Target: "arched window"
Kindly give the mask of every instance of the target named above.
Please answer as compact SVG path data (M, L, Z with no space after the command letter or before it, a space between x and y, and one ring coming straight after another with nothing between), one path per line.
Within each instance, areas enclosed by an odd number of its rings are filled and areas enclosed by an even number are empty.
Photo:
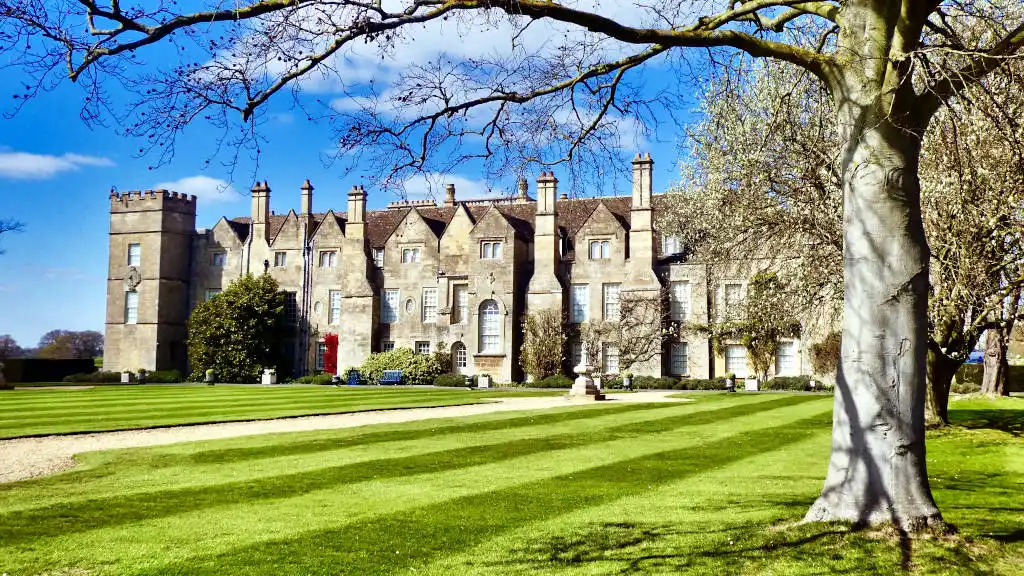
M486 300L480 305L479 323L480 345L479 349L481 353L500 353L500 335L499 308L497 304L494 300Z
M461 373L468 365L468 357L465 345L461 342L456 342L452 347L452 362L456 372Z

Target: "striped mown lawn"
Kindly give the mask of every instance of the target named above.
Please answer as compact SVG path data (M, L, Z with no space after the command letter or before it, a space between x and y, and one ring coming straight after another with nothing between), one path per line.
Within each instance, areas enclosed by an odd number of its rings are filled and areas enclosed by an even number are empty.
M954 417L977 428L958 428L929 436L929 465L936 496L948 520L961 528L961 537L904 541L882 530L853 532L840 525L794 526L820 490L829 451L831 398L805 395L708 395L686 404L593 404L541 412L507 413L351 429L283 434L84 454L79 469L53 477L0 486L0 571L15 576L30 574L258 575L397 574L417 575L680 574L1022 574L1024 513L1024 440L1010 431L1024 423L1024 401L954 403Z
M200 423L251 420L384 409L439 406L478 403L501 396L548 393L504 391L473 391L462 389L397 388L312 386L259 387L255 386L162 386L105 386L88 389L35 389L0 391L0 438L78 432L104 431Z

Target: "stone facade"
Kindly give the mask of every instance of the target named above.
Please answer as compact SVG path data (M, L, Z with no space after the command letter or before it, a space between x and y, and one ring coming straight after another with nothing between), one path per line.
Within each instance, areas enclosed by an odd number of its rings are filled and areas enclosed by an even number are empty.
M269 273L289 295L288 315L294 336L287 344L293 366L279 367L281 373L307 374L322 366L322 338L329 333L339 334L338 371L360 364L369 354L393 347L450 351L461 373L488 373L499 381L521 381L524 377L517 361L526 310L560 309L571 319L572 292L589 295L585 306L587 319L602 319L605 292L656 294L663 289L684 295L688 321L706 324L724 287L710 280L706 265L686 262L669 252L654 227L655 214L665 197L652 193L653 162L648 155L633 160L634 185L630 196L569 199L559 192L554 173L541 173L532 199L526 181L508 198L459 201L451 184L441 206L430 201L392 202L385 210L367 211L365 190L358 186L349 193L345 212L313 213L314 187L307 181L302 186L300 211L280 215L271 211L271 189L266 181L253 186L250 216L220 219L211 230L195 230L195 199L161 190L111 195L110 264L108 274L106 368L187 369L185 323L191 309L245 273ZM668 375L707 378L726 374L726 358L716 357L707 337L684 333L651 360L629 369L637 375ZM795 342L796 363L779 361L795 374L808 372L806 352ZM570 342L566 365L568 371L572 355Z

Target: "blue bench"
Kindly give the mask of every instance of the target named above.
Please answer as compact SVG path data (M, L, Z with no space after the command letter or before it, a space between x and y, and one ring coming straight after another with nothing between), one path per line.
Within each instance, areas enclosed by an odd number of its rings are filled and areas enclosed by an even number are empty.
M380 380L379 384L394 384L396 385L401 383L402 375L402 370L384 370L383 376Z

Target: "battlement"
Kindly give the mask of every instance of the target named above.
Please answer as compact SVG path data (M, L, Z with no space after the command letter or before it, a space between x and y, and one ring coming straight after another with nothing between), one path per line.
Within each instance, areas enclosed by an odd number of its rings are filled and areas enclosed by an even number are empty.
M400 209L410 207L437 207L433 200L426 199L424 200L411 200L393 201L388 203L387 209Z
M112 190L110 194L111 212L125 212L162 210L194 214L196 210L197 196L189 195L162 189L160 190L130 191L121 193Z

